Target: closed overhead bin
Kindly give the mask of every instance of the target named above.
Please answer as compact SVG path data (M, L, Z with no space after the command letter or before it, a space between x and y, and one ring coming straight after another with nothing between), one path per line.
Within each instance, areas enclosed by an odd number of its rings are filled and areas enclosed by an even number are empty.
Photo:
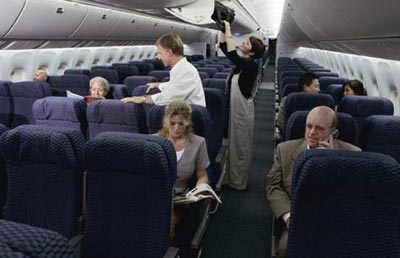
M67 39L79 26L85 17L88 11L88 6L76 3L58 0L26 0L26 4L16 22L9 32L3 38L24 39Z
M87 15L81 24L78 28L73 34L70 38L73 39L104 39L111 31L117 23L119 19L119 12L104 8L90 7Z
M18 17L25 4L25 0L2 0L1 2L0 15L0 37L3 37L10 29Z

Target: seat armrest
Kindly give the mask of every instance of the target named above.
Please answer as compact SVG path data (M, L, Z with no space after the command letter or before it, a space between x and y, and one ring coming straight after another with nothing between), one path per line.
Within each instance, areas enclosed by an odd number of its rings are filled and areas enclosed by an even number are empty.
M173 247L171 246L164 255L163 258L179 258L180 256L180 249L177 247Z
M202 239L207 227L209 218L209 214L211 206L211 199L207 199L200 200L202 206L200 210L202 217L197 230L191 242L191 247L195 249L199 249Z

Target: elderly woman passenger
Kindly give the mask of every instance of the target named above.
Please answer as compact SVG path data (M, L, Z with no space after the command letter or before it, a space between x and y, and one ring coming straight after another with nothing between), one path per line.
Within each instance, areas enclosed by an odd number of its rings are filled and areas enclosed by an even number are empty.
M89 83L90 85L90 96L92 97L101 98L105 98L108 93L110 89L110 86L107 80L102 77L98 76L93 78L92 78Z

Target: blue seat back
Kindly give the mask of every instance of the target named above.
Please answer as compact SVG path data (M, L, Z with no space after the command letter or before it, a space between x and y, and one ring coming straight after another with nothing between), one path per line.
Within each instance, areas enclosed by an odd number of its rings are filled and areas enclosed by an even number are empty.
M287 258L325 257L323 258L354 257L374 258L379 257L399 257L400 249L398 238L398 228L394 226L400 223L398 212L400 204L400 166L394 159L387 155L375 153L332 150L307 150L297 157L294 165L291 192L291 212L287 253Z
M82 177L83 173L82 168L83 150L85 139L79 131L73 129L32 125L23 125L7 131L1 136L0 147L6 161L8 176L8 189L7 204L5 210L5 219L53 230L69 238L77 234L79 226L79 217L81 213Z
M205 79L210 78L209 74L206 72L198 72L201 79L201 80Z
M157 81L157 82L161 82L165 77L169 77L169 71L167 70L153 70L148 73L149 76L153 76L156 77Z
M168 247L168 237L171 221L172 194L177 172L175 149L168 140L158 136L115 132L109 132L100 134L88 142L85 152L85 158L87 166L87 201L85 235L83 245L84 257L107 258L112 257L140 257L144 258L163 257Z
M127 66L117 66L116 69L118 75L119 81L118 83L121 84L123 84L125 79L130 76L139 75L139 71L137 67L135 66L131 66L125 65Z
M138 86L142 85L146 85L147 83L156 82L157 82L157 78L153 76L143 76L137 75L135 76L131 76L127 77L124 81L124 83L127 87L127 90L130 96L132 95L132 91Z
M365 151L376 152L386 154L391 156L400 163L400 117L396 116L377 115L373 115L366 118L364 122L363 127L360 133L360 147Z
M7 81L0 81L0 122L8 127L11 126L12 119L13 115L13 102L10 91L10 87L12 83L13 82Z
M34 123L32 111L32 106L35 101L42 98L52 95L50 85L45 82L37 82L28 81L22 82L13 83L10 88L10 92L13 99L14 107L14 113L12 122L10 127L15 127L22 124L32 124Z
M87 117L89 134L89 138L93 138L98 134L102 132L122 132L143 133L147 132L145 116L142 109L135 104L129 103L124 103L119 100L101 100L99 101L95 101L88 105L87 110Z
M91 76L91 71L89 69L75 68L69 68L71 69L67 69L64 71L64 75L71 74L76 74L83 75L81 74L85 75L90 78Z
M303 110L310 110L318 106L326 106L334 109L334 101L330 95L324 94L312 94L301 92L295 92L287 96L284 109L284 128L286 128L287 122L291 114L296 111ZM286 139L285 133L286 129L283 130L282 137L284 139Z
M107 95L106 98L109 99L121 99L130 96L129 94L128 96L128 89L126 85L124 84L110 84L110 90Z
M224 92L225 92L226 86L226 81L225 79L215 78L210 78L202 80L203 88L214 88L222 90Z
M89 91L89 77L83 74L65 74L67 75L55 76L49 76L48 81L51 87L54 96L67 96L66 91L68 90L74 93L79 95L84 96L88 95Z
M206 101L206 107L209 112L210 116L212 120L212 129L210 132L210 139L208 142L208 152L211 163L208 169L209 178L212 184L216 184L219 176L221 172L220 166L215 161L217 155L221 147L227 111L226 108L226 100L225 95L222 90L211 88L204 88L204 90Z
M154 65L151 63L143 61L129 61L129 65L133 65L138 68L138 73L137 75L147 76L149 73L149 72L154 70Z
M216 78L227 79L229 75L229 73L225 72L218 72L214 74L213 78Z
M163 70L165 69L164 65L162 61L158 59L145 59L142 61L153 64L154 70Z
M70 128L80 131L82 135L86 136L87 126L88 126L86 116L86 106L85 102L81 99L70 98L62 97L48 97L34 101L33 106L32 105L33 118L36 125Z
M208 67L217 69L219 71L217 72L222 72L222 70L226 67L223 65L218 63L214 63L212 64L208 64L203 67Z
M346 78L337 77L327 76L323 76L318 78L320 86L321 93L325 93L328 86L332 84L342 84L349 80Z
M219 71L215 68L207 67L202 67L198 68L195 68L199 71L197 72L206 72L208 73L210 78L211 78L215 75L214 74L218 72Z
M116 69L92 69L91 74L91 78L93 78L99 76L105 79L111 84L118 84L119 82L119 77L118 73Z
M366 118L371 115L393 115L394 110L393 103L388 99L380 97L360 96L347 96L342 98L338 105L337 111L349 114L356 120L359 129L362 130L363 123Z
M28 257L69 258L75 258L76 256L73 249L69 244L68 239L56 232L23 224L4 220L0 220L0 257Z
M355 145L358 135L359 130L358 129L357 124L353 117L345 113L337 112L337 122L338 120L337 127L339 134L338 139ZM306 120L309 111L295 111L290 117L287 124L286 129L285 138L282 140L284 141L297 139L304 138L305 134L305 130Z

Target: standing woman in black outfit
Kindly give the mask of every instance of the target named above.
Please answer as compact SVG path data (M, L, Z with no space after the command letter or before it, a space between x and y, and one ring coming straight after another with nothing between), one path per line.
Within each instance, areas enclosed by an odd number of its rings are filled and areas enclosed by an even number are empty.
M227 154L223 168L226 172L224 180L224 183L237 190L244 190L247 188L252 156L252 145L254 125L254 99L256 92L256 79L258 72L258 66L254 59L261 58L265 50L265 46L261 40L252 36L238 47L242 55L238 55L232 36L230 25L227 21L224 21L225 32L220 33L220 48L235 66L229 77L228 82L227 89L229 101L228 143L228 149Z

